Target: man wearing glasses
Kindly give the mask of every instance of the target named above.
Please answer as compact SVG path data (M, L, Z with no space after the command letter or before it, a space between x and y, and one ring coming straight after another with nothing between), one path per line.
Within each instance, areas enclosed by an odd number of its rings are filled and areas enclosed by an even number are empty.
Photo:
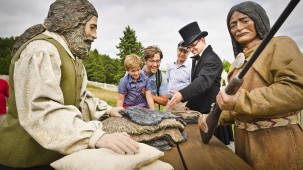
M177 60L176 60L168 65L167 70L168 87L169 91L173 90L177 91L182 89L190 84L191 80L191 63L187 59L190 53L190 51L186 49L188 48L182 46L183 41L182 41L178 43L177 48ZM173 108L167 108L166 106L166 111L171 111L169 110L176 111L184 111L185 109L185 102L183 103L181 102L178 104ZM169 93L169 99L171 99L173 95L173 93Z
M179 30L179 32L184 41L181 45L185 47L195 56L192 57L191 83L186 87L178 91L170 91L174 94L167 107L173 107L182 100L187 101L186 107L191 110L198 111L203 114L208 114L211 108L211 104L216 102L216 97L220 89L221 74L223 69L222 62L218 55L214 52L211 46L206 44L205 38L209 33L205 31L201 32L197 22L192 22ZM219 126L215 132L215 136L225 144L230 144L230 140L233 140L232 132L230 127Z
M155 103L165 106L167 104L168 100L168 85L166 76L159 69L161 62L162 57L163 59L163 54L161 50L158 46L150 46L146 48L145 48L144 52L143 57L145 64L142 70L142 73L146 75L150 81L152 90L153 98ZM159 70L159 74L162 74L157 78L161 77L161 82L157 83L156 75Z

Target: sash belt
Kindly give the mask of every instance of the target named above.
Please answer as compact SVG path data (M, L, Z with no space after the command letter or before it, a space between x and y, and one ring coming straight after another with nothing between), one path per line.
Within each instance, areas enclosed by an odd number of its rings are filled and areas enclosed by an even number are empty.
M272 128L275 127L288 126L292 124L297 124L298 122L297 117L296 115L292 115L290 116L289 116L281 118L270 119L266 120L258 121L250 123L243 122L239 121L241 120L235 119L235 124L237 128L246 130L247 131L254 131L262 129Z

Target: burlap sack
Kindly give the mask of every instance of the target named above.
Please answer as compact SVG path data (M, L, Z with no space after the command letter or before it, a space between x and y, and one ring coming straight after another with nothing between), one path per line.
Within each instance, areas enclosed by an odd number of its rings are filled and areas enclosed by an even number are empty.
M50 164L52 167L58 170L122 170L120 169L127 170L138 169L144 166L148 165L156 160L160 157L164 155L164 153L152 147L142 143L139 143L139 153L134 155L125 155L119 154L111 150L106 148L94 149L88 149L82 150L66 156Z

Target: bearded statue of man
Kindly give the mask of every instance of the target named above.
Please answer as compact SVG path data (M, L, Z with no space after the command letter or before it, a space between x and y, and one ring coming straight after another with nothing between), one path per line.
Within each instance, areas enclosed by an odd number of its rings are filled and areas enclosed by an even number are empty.
M88 0L56 0L50 7L48 14L43 24L33 26L25 31L18 39L13 48L12 54L13 58L11 62L9 73L9 88L10 93L8 113L0 127L0 169L10 169L19 168L29 169L33 168L42 169L52 169L50 164L66 155L73 153L80 150L91 148L108 148L120 154L134 154L138 152L138 143L132 139L125 133L105 133L102 129L102 122L98 121L102 116L122 116L117 112L123 107L111 107L104 101L98 99L86 90L87 80L87 75L82 60L86 58L91 47L91 43L97 38L97 19L98 15L93 5Z
M86 36L85 31L85 25L93 16L98 17L98 14L94 7L90 2L81 0L56 0L50 7L48 14L43 24L38 24L31 27L24 32L18 39L13 48L12 53L12 57L20 47L20 46L30 39L46 30L57 33L62 36L67 42L69 48L74 55L81 59L85 59L88 55L93 39Z

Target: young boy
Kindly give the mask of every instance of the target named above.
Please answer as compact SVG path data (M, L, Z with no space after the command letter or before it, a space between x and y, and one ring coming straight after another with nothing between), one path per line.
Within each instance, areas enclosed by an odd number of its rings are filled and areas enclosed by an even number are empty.
M137 106L154 110L154 102L152 97L151 88L150 82L149 82L147 77L143 74L141 74L142 62L142 61L139 56L138 56L134 54L129 54L131 55L126 56L124 63L125 68L128 73L122 78L120 80L118 90L118 95L117 106L122 106L125 108L127 108L131 106ZM145 97L142 93L142 89L146 90L145 91Z

